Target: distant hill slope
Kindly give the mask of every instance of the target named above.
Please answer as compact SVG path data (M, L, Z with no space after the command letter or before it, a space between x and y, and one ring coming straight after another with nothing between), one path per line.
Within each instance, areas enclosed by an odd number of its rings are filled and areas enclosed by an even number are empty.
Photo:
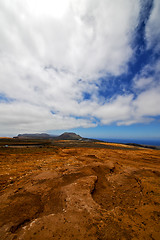
M39 133L33 134L17 134L19 135L13 138L24 139L48 139L63 140L77 140L84 139L81 136L76 134L72 132L66 132L64 133L59 136L53 136L46 133L37 134Z
M20 139L42 139L59 140L78 140L92 142L103 142L103 141L95 139L85 138L84 138L77 134L72 132L64 132L64 133L58 136L56 136L50 135L46 133L40 133L42 134L37 133L35 134L17 134L19 135L13 138Z
M13 138L24 139L51 139L52 137L52 136L46 133L39 133L41 134L35 133L37 134L17 134L19 135Z
M58 140L79 140L83 138L81 136L71 132L66 132L62 134L59 136L55 138Z

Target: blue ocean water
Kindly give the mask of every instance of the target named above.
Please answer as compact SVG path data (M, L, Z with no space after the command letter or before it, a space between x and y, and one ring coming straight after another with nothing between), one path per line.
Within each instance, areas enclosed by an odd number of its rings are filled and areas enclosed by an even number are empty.
M97 138L98 140L107 141L105 142L120 143L133 143L138 144L149 145L156 146L160 146L160 139L153 139L155 140L149 139L113 139L101 138Z

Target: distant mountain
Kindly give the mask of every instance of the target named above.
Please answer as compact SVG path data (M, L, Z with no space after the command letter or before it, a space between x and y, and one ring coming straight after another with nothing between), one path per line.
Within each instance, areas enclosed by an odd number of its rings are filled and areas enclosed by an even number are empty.
M40 133L32 134L17 134L19 135L13 138L20 139L42 139L59 140L78 140L83 141L96 142L100 141L100 140L85 138L84 138L77 134L72 132L64 132L64 133L58 136L55 136L47 134L48 133L44 133L38 134Z
M79 140L83 138L81 136L71 132L66 132L64 133L54 139L61 140Z
M46 133L39 133L41 134L35 133L37 134L18 134L18 136L13 138L24 139L51 139L52 137L52 136Z
M17 134L19 135L13 138L24 139L48 139L63 140L77 140L84 139L81 136L76 134L72 132L66 132L60 135L61 136L56 136L50 135L46 133L37 134L39 133L33 134Z

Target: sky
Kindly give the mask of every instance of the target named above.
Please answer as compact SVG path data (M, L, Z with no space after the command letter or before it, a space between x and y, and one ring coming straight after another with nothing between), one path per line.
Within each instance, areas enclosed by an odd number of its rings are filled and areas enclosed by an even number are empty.
M122 138L160 138L160 17L160 0L154 0L37 0L0 0L0 122L0 136L14 136L20 133L37 133L46 132L52 134L59 134L65 131L73 131L85 137Z

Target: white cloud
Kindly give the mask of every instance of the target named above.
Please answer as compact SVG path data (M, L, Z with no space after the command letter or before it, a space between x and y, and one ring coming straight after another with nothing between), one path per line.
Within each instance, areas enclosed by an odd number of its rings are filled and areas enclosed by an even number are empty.
M102 106L98 106L100 107L94 112L94 115L100 119L102 124L110 124L114 122L116 122L118 126L123 125L129 125L137 123L148 123L154 120L154 116L159 116L160 114L160 85L157 86L150 89L142 91L138 96L138 97L134 99L132 95L121 96L117 96L116 99L115 99L108 103L106 103Z
M156 74L156 76L157 74L159 78L160 70L160 60L157 60L155 63L154 69Z
M133 88L136 88L136 90L143 90L156 88L160 83L160 60L158 59L154 60L153 59L150 63L145 65L138 74L136 74L133 80Z
M160 86L157 87L152 89L150 89L145 91L141 93L133 103L136 109L136 115L141 116L155 116L160 115Z
M64 69L79 75L79 77L88 78L92 79L98 76L100 72L105 72L117 75L125 71L127 66L128 61L132 55L132 50L130 46L131 40L131 36L137 21L139 10L138 5L138 1L119 0L111 4L110 1L103 0L100 2L96 0L80 1L62 1L62 10L56 1L46 0L35 1L30 2L25 0L21 1L12 1L12 4L6 0L1 7L1 19L3 26L2 36L3 38L2 46L5 53L16 57L17 61L22 61L24 65L37 64L43 66L48 65L52 65L60 70ZM64 12L60 19L56 17L55 13L57 8ZM123 4L124 8L120 6ZM65 9L63 7L65 3Z
M41 131L54 129L93 126L92 121L88 120L95 117L94 110L102 106L97 92L98 88L98 79L105 74L111 74L115 76L127 72L127 66L128 62L133 55L133 51L131 47L132 35L137 24L139 12L139 1L118 0L114 2L107 0L80 0L62 0L58 1L54 0L36 0L30 1L26 0L0 1L0 40L0 73L1 77L0 84L0 93L13 100L8 103L4 103L4 99L0 104L1 124L0 132L13 133L21 131ZM91 95L90 101L84 98L84 92ZM54 115L49 112L53 111Z
M43 107L36 106L24 103L16 102L11 103L13 104L5 103L1 103L0 106L0 131L2 135L8 134L10 135L14 135L18 133L23 133L28 132L33 133L38 132L47 131L50 129L54 130L63 129L67 129L79 127L92 127L97 126L89 120L80 119L76 119L72 117L63 116L59 114L53 114L47 109Z
M149 86L153 83L153 78L151 77L145 77L147 78L143 77L141 78L135 78L134 81L135 88L144 89Z
M117 96L117 98L112 101L108 103L106 103L98 108L95 113L96 117L100 118L103 125L104 124L110 124L110 123L124 120L128 120L131 117L132 113L132 109L130 105L131 105L133 97L132 95L127 95L129 96Z
M160 1L158 0L154 0L154 4L152 12L146 27L146 36L147 44L148 48L155 47L155 51L160 51L160 26L159 28L160 22L159 18L160 12Z
M98 118L102 124L108 124L115 122L119 125L124 124L126 125L138 122L147 122L153 120L153 116L160 115L159 103L160 89L159 84L155 84L155 78L157 83L160 70L160 65L158 61L153 65L145 67L140 74L135 77L134 82L134 87L141 90L136 99L131 95L118 96L113 99L103 101L98 93L99 87L99 78L104 76L118 76L123 73L127 73L128 62L132 59L134 52L132 48L133 35L138 22L140 7L139 0L118 0L114 1L106 0L58 0L35 0L31 1L25 0L0 1L0 92L11 100L7 102L2 98L0 105L0 133L16 134L20 132L36 132L79 127L88 127L95 126L93 119ZM158 1L155 1L155 6L148 22L146 29L146 37L148 44L148 48L150 48L159 35L159 28L157 28L158 16L157 10L159 5ZM83 96L87 93L91 96L88 100ZM154 71L153 77L149 75L150 70Z

